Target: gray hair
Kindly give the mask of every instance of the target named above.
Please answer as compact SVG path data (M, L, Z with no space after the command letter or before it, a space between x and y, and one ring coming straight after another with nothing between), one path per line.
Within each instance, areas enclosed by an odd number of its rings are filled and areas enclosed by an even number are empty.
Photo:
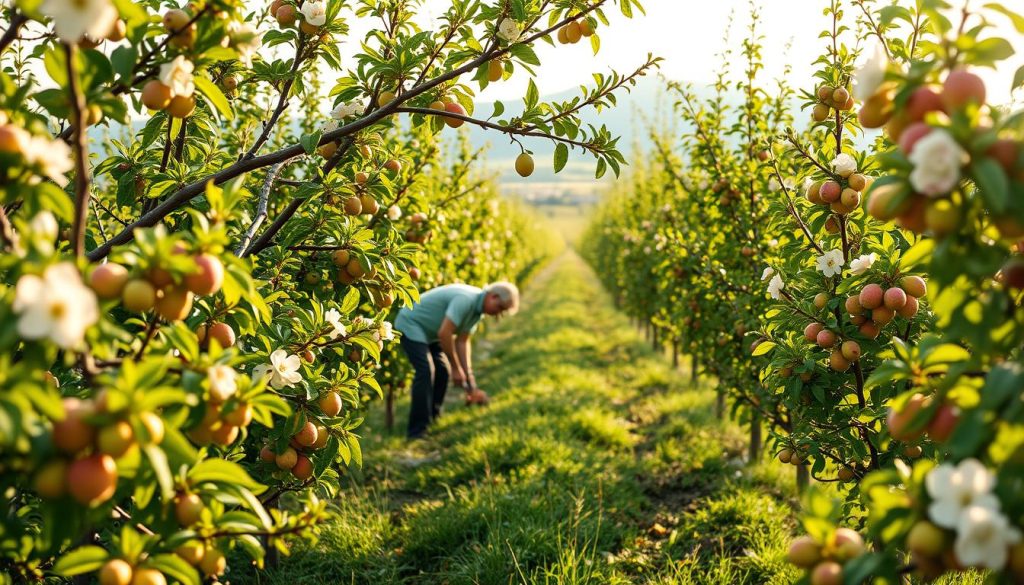
M488 285L484 288L484 292L488 294L495 294L501 299L504 309L503 314L511 315L517 313L519 306L519 291L515 284L505 281L499 281Z

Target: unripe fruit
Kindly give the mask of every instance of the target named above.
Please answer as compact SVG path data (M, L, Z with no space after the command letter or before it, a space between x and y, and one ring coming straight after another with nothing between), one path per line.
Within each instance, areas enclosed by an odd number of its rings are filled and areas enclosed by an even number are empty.
M860 303L859 297L858 295L854 295L847 298L845 302L845 308L848 314L855 316L863 314L864 309Z
M408 273L411 279L415 281L419 280L421 273L417 267L412 267L414 268L410 268Z
M524 152L517 157L515 164L515 171L522 177L529 177L533 173L535 166L533 159L528 153Z
M191 313L193 300L193 293L189 290L183 287L176 286L163 291L163 296L158 299L155 304L156 311L160 316L168 321L176 321L183 320Z
M565 35L568 42L572 44L578 43L583 35L578 22L572 21L565 25L566 34Z
M127 282L123 288L122 295L122 303L126 310L136 312L143 312L153 308L156 300L156 290L148 281L140 279L135 279Z
M913 318L917 313L919 309L919 301L914 297L908 295L906 304L898 309L896 311L898 315L904 318L909 319Z
M829 217L824 225L826 231L831 234L836 234L840 231L841 227L838 221L835 217Z
M821 189L824 183L823 181L817 181L807 188L806 199L813 204L820 205L825 202L821 199Z
M367 173L361 171L355 173L354 178L355 182L359 184L364 184L368 181L368 177Z
M445 104L445 111L449 113L465 116L468 115L466 111L462 106L462 105L456 102L450 102ZM449 127L456 128L460 127L464 124L464 120L452 117L445 116L444 121Z
M848 482L854 480L856 475L855 472L851 467L843 466L838 470L837 475L837 479L843 482Z
M804 333L805 339L809 342L816 343L817 341L818 334L824 329L824 325L820 323L811 323L805 327Z
M56 499L61 497L67 492L67 463L61 459L56 459L44 464L36 474L33 483L33 488L37 495L44 499Z
M119 264L109 262L96 267L90 275L90 280L89 285L100 299L108 300L120 297L128 280L128 272L126 268Z
M91 413L89 408L77 398L64 398L63 405L65 416L63 420L53 422L52 440L57 449L68 454L76 454L92 444L95 437L95 429L84 420Z
M904 109L903 114L909 122L919 122L923 120L928 113L935 111L943 111L944 107L943 100L932 88L923 86L914 90L911 94Z
M897 217L896 224L903 228L918 233L923 233L927 228L925 221L925 213L927 206L927 201L925 197L919 196L914 196L909 200L909 204L906 210Z
M117 479L117 469L113 458L108 455L96 453L88 457L76 460L69 465L67 478L69 491L73 498L80 504L92 507L100 504L110 499L116 491Z
M923 448L919 445L912 445L904 448L902 452L904 456L912 459L916 459L920 457L923 453Z
M837 201L840 199L842 191L841 186L836 181L826 181L822 186L820 190L820 197L824 203L832 203Z
M792 458L794 453L792 449L784 448L778 454L778 458L780 462L785 463L789 463Z
M813 107L812 114L812 120L816 122L822 122L828 119L831 111L828 105L822 104L817 104Z
M902 277L900 283L900 287L909 295L918 299L925 297L927 293L927 285L924 279L919 276L913 275Z
M851 560L864 554L865 550L865 544L863 539L860 534L855 531L848 528L841 527L836 530L834 537L834 541L836 549L836 554L839 559L845 561Z
M901 308L906 304L908 296L904 290L898 287L893 287L885 290L883 302L885 307L895 310Z
M283 452L275 456L275 462L279 468L286 470L290 470L296 465L298 454L295 449L291 447L287 447Z
M160 444L164 438L165 432L165 426L160 416L152 412L143 412L138 415L141 423L146 431L146 436L138 438L141 444Z
M141 100L144 106L151 110L164 110L169 105L172 98L171 89L159 81L155 80L151 80L144 85L141 94Z
M895 316L895 310L889 308L884 306L880 306L872 310L871 318L873 322L880 326L884 326L892 321Z
M500 61L493 60L488 63L488 72L487 77L490 82L495 82L500 81L503 77L504 69Z
M328 392L322 396L318 403L325 415L330 416L337 416L341 411L342 406L341 397L337 392Z
M125 38L127 30L126 29L126 24L123 19L118 18L111 26L106 35L106 39L115 43L119 42Z
M313 450L318 450L324 448L329 440L330 436L328 429L324 426L320 425L317 425L317 439L315 443L311 446Z
M835 333L826 329L822 329L816 336L816 343L823 348L830 348L834 346L837 340Z
M302 354L302 359L308 363L313 363L315 360L315 354L311 350L307 349Z
M203 558L199 564L199 568L206 576L218 576L224 573L226 569L226 559L223 553L218 548L209 547L204 553Z
M440 111L445 111L445 102L439 100L435 100L437 101L432 102L428 107L433 110Z
M165 576L159 570L148 568L136 569L131 585L168 585Z
M101 585L132 585L133 570L131 565L122 559L110 559L101 568L98 575L98 580Z
M361 278L366 275L366 270L357 258L352 258L346 267L346 271L350 275L355 278Z
M401 172L402 166L398 160L390 159L384 163L384 168L394 173L398 173Z
M859 326L859 330L862 335L869 339L876 339L879 335L881 330L878 325L871 321L867 321Z
M849 101L850 95L848 91L844 88L840 87L835 90L831 96L833 101L837 104L844 105Z
M900 411L890 409L887 418L887 424L890 434L894 439L902 441L912 441L918 439L924 432L923 428L911 430L910 425L926 405L926 398L920 394L914 394L904 405Z
M214 322L209 328L207 336L210 339L216 340L222 348L232 347L235 343L236 339L236 335L230 325L222 322Z
M872 283L865 286L862 290L859 296L859 301L862 307L866 309L872 310L881 306L883 301L884 292L880 285Z
M178 546L175 550L175 554L191 565L195 566L199 564L203 558L205 553L205 548L201 542L195 541Z
M943 84L941 100L949 111L961 108L969 103L973 103L979 106L984 105L986 100L986 86L980 77L968 71L962 69L950 72Z
M887 92L883 92L875 95L866 100L858 113L858 118L862 126L866 128L874 129L883 127L892 119L893 113L893 103L891 98Z
M834 202L830 205L830 209L835 213L842 215L847 215L852 212L854 208L846 206L841 200Z
M245 427L249 425L253 418L253 409L251 405L247 403L240 403L231 411L224 416L223 421L229 425L237 427Z
M115 422L101 429L98 434L97 439L97 447L100 452L110 455L111 457L118 458L124 455L134 445L135 441L134 430L128 422L124 421L115 421Z
M286 4L282 4L275 13L275 17L280 27L290 27L296 22L296 10L294 6Z
M866 176L859 173L855 173L848 178L848 182L849 188L853 189L859 192L863 192L868 185L868 181Z
M264 445L261 449L259 453L259 458L263 461L269 463L276 461L276 455L270 447L269 445Z
M851 212L859 206L861 201L861 196L859 192L852 188L847 188L842 191L840 199L841 204Z
M309 458L300 454L297 459L296 465L291 470L292 474L298 479L304 481L313 476L313 464Z
M877 219L884 221L889 221L894 219L908 209L910 205L910 200L905 197L900 204L893 206L892 204L898 198L903 196L907 188L906 186L898 183L891 183L874 188L871 192L867 207L868 213Z
M383 107L397 99L396 93L391 91L384 91L379 94L377 102L378 107Z
M352 197L347 198L344 204L344 210L347 215L351 215L353 216L362 214L362 205L359 198L355 196L350 196Z
M836 89L830 86L820 86L816 91L816 93L818 100L824 102L832 99Z
M226 75L221 82L222 86L226 91L231 92L235 90L239 84L239 80L237 76L233 75Z
M343 267L347 265L350 260L350 251L343 249L337 250L332 253L332 261L336 267ZM361 209L361 203L360 206Z
M857 342L850 340L844 342L841 346L841 352L843 357L850 362L854 362L860 359L861 355L861 348Z
M829 360L830 368L836 371L843 372L847 371L851 367L851 362L844 357L840 349L834 349L830 355Z
M945 538L945 532L935 525L927 521L919 521L912 528L907 537L907 547L911 552L928 557L938 557L943 553L946 547Z
M200 521L201 514L205 507L203 501L197 494L191 493L182 493L175 497L175 518L182 527L189 527Z
M826 305L830 297L826 292L817 293L813 299L814 306L818 309L823 309Z
M946 199L930 200L925 208L924 220L928 230L937 238L943 238L958 231L961 223L961 215L959 207L955 205L950 201Z
M998 139L987 149L986 154L998 162L1007 174L1007 175L1013 177L1017 169L1021 146L1014 139Z
M811 575L810 585L843 585L843 579L842 566L833 561L826 561L816 566Z
M185 96L177 95L172 98L166 109L167 113L173 117L180 118L186 118L194 112L196 105L196 100L194 96Z
M185 276L185 284L191 292L197 295L208 295L216 293L222 287L224 279L224 268L219 258L209 254L200 254L194 258L198 271Z
M164 27L167 32L173 32L180 31L188 25L191 18L187 12L179 9L170 9L164 15L162 21Z
M928 435L935 441L940 442L945 442L949 440L956 428L959 421L960 411L956 406L948 403L941 404L927 428Z
M787 557L788 562L800 568L809 569L817 564L821 561L821 547L817 544L812 537L805 535L793 540L788 550Z
M306 447L310 446L316 442L317 436L317 430L314 423L307 421L293 437L299 445Z
M359 198L363 214L375 215L381 209L378 203L370 194L362 194Z
M229 424L226 421L214 430L211 431L211 440L219 445L226 446L232 444L238 437L240 433L240 429L236 426Z
M903 153L909 156L918 142L932 132L932 127L922 122L915 122L908 126L902 133L899 140L899 146Z
M317 149L318 154L322 157L326 159L332 158L337 151L338 147L337 142L329 142L319 146Z
M304 20L300 22L299 27L302 32L307 35L314 35L318 34L320 27L319 25L313 25Z

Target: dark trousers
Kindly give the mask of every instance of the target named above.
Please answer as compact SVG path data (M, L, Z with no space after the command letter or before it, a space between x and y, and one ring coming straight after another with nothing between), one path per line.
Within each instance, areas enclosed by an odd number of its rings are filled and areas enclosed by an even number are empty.
M443 405L450 374L450 364L439 343L425 344L402 337L401 345L415 371L412 386L412 395L407 434L408 438L415 438L423 435L431 421L439 416Z

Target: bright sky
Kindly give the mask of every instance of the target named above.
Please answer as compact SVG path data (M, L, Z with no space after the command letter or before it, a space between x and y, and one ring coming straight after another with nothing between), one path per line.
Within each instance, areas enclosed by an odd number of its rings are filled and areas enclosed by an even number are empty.
M542 42L536 46L542 63L536 82L542 94L554 93L591 82L591 73L605 71L610 67L620 72L632 71L650 52L665 59L661 71L671 79L696 83L707 83L713 80L718 61L714 56L723 46L723 35L730 13L736 13L732 46L738 45L750 20L748 0L716 0L697 2L678 0L643 0L647 14L625 19L615 6L606 10L613 26L600 29L601 51L595 58L588 43L553 47ZM825 41L817 36L831 22L822 15L823 0L760 0L761 12L760 32L764 37L765 80L781 75L787 62L793 66L793 86L806 87L810 80L813 59L822 53ZM998 71L983 70L993 102L1008 102L1010 82L1017 68L1024 63L1024 55L1019 55ZM517 75L508 81L490 86L478 99L485 101L520 98L524 93L528 77ZM996 15L1000 34L1019 47L1024 47L1019 36L1004 17ZM446 0L425 0L425 16L436 15L447 5ZM362 33L361 26L355 25L355 32ZM787 53L786 46L790 41L793 45ZM977 6L982 0L973 0Z

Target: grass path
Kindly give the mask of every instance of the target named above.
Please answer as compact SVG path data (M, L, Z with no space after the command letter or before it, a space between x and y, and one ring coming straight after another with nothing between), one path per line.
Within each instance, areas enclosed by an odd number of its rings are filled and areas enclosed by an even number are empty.
M744 439L740 429L713 419L713 389L676 370L652 351L614 308L586 265L569 251L544 270L525 293L522 313L492 329L478 346L480 383L494 398L488 409L470 409L453 402L427 441L410 451L399 436L385 434L382 414L376 411L364 427L366 469L346 487L337 504L341 512L315 544L298 544L277 570L259 575L235 575L237 581L295 585L308 583L439 584L581 583L792 583L797 576L784 562L784 547L794 528L792 480L780 466L748 466L743 463ZM408 401L400 401L395 411L403 424Z

